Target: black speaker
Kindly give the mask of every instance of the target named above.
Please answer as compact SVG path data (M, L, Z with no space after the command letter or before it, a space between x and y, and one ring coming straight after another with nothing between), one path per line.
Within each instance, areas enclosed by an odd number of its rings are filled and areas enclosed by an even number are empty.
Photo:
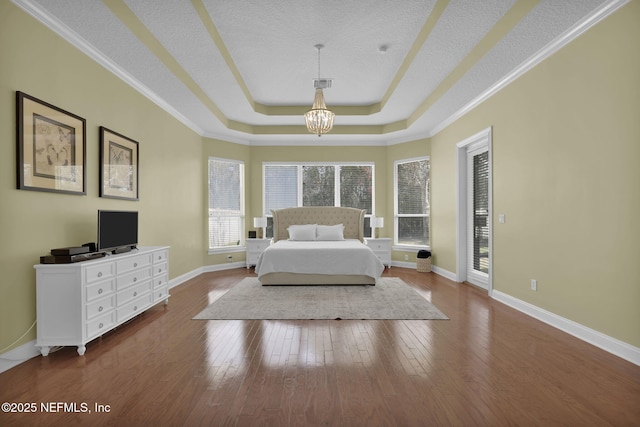
M255 239L256 237L256 232L255 230L253 231L248 231L248 238L252 238Z

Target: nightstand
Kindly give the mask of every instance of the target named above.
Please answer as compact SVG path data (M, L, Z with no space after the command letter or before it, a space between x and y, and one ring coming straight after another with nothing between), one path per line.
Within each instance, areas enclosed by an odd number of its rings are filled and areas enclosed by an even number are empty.
M245 243L246 247L246 266L248 270L251 266L255 266L261 253L270 245L272 239L265 239L247 238Z
M389 268L391 268L391 238L365 238L366 245L370 247L381 262Z

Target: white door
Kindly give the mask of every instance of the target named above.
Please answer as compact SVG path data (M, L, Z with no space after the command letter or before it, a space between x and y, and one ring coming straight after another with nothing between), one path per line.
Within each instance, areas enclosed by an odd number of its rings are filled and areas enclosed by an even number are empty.
M492 180L491 164L492 129L488 128L456 144L457 150L457 170L458 174L457 211L456 280L460 282L465 281L486 289L491 295L492 289Z

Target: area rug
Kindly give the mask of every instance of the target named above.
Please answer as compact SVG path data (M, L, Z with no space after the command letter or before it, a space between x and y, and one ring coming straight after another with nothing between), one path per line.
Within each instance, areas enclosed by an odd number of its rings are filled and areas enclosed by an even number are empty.
M310 285L306 286L262 286L257 278L245 278L192 319L197 320L256 320L341 319L380 320L384 319L407 320L449 319L442 312L399 278L391 277L380 278L375 286Z

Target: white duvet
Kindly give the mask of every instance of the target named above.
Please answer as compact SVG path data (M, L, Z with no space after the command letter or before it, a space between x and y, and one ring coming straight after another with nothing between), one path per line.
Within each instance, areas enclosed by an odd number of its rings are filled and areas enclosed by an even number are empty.
M255 270L259 278L266 274L277 272L312 274L338 274L365 275L378 279L384 270L384 266L369 247L358 240L352 239L338 241L300 241L280 240L266 249L259 257Z

